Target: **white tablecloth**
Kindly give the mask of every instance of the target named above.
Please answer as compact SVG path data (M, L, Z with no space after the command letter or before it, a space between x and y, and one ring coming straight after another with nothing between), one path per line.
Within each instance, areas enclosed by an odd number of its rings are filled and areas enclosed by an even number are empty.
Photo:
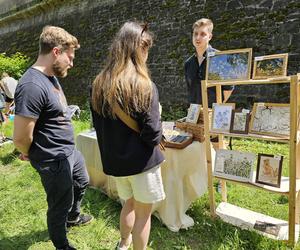
M164 152L166 161L162 165L161 169L163 182L166 195L166 200L154 204L153 212L157 213L162 222L172 231L177 231L182 228L187 228L194 225L193 219L185 214L191 203L207 191L207 173L205 149L205 143L195 142L194 142L182 150L166 148ZM95 187L99 187L103 191L110 197L114 199L118 199L118 195L113 177L104 174L102 168L102 164L96 137L95 131L89 131L78 134L77 141L77 149L82 152L85 159L87 168L90 176L90 184Z

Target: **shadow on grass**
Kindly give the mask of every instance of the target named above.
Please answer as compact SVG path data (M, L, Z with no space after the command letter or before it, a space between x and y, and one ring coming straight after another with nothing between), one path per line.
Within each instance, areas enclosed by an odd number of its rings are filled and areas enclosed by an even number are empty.
M86 211L84 212L89 212L95 219L100 218L105 218L105 221L117 229L119 228L119 217L122 206L115 200L113 200L106 195L101 192L100 189L92 188L88 188L84 196L81 207Z
M9 152L5 154L1 154L0 159L0 161L3 165L7 165L12 163L13 161L17 159L20 154L16 149L13 149L12 152Z
M22 235L18 235L10 237L4 238L0 237L0 249L7 250L17 250L15 249L22 250L26 250L31 246L32 246L34 242L45 242L49 241L49 238L47 230L42 231L34 232L28 234Z

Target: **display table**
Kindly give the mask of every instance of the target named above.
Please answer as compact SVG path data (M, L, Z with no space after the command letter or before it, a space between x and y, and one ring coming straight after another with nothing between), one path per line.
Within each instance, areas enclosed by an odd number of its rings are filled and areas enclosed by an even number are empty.
M187 228L194 225L193 219L185 214L191 203L207 191L207 172L205 150L205 143L195 142L183 149L172 149L168 148L163 152L166 160L161 166L162 178L166 196L166 200L154 204L153 211L157 213L162 222L172 231L176 232L183 228ZM78 134L77 141L77 149L82 152L85 159L88 172L90 176L90 185L99 188L110 197L114 199L118 199L118 194L113 176L108 176L103 173L102 164L96 136L95 131L89 131Z

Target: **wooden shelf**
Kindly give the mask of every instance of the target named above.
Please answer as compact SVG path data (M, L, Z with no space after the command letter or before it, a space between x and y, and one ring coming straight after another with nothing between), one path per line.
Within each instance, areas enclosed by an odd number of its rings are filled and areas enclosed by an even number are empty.
M276 193L279 193L284 195L288 195L289 193L289 177L284 177L284 175L281 179L281 183L280 188L270 186L258 183L255 183L255 180L256 172L253 173L253 178L251 182L247 182L229 179L225 177L215 176L213 176L217 179L224 180L230 182L239 184L250 187L254 187L268 191ZM300 191L300 179L297 179L296 182L296 192Z
M234 133L220 132L210 131L209 133L216 136L218 135L222 135L230 137L246 138L255 139L271 141L279 142L284 143L289 143L289 137L279 137L271 136L256 134L250 134L252 133L246 134L238 134Z
M250 79L250 80L228 81L220 81L216 82L210 81L207 82L207 87L211 87L223 85L243 85L262 84L281 84L290 83L291 79L290 77L280 77L278 78L273 78L257 80Z

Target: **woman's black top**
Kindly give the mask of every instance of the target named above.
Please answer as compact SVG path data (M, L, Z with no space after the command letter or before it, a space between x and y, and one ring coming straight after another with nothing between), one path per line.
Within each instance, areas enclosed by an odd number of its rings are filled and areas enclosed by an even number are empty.
M150 111L145 113L136 113L133 117L138 123L141 131L140 134L134 131L125 124L119 119L114 119L100 115L92 109L93 124L96 131L102 162L104 174L115 176L127 176L139 174L152 168L164 161L164 157L160 150L158 145L162 138L162 130L159 110L158 91L153 83L153 96Z

